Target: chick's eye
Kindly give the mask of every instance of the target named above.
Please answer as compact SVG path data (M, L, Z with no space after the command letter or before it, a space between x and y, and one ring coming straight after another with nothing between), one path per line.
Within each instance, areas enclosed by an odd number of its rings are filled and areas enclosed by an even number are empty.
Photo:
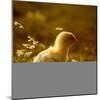
M70 36L69 39L71 41L75 41L75 38L72 36Z

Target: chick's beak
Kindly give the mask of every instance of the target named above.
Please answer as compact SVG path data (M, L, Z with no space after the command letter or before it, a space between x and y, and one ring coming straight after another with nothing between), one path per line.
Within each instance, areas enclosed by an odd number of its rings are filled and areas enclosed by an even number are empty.
M78 42L79 41L76 37L75 40L75 42Z
M75 42L76 42L80 41L75 37L77 36L74 36Z

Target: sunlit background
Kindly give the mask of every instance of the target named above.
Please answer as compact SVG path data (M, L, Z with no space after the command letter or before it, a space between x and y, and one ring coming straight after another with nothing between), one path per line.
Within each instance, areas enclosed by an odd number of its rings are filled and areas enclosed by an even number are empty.
M69 61L77 62L84 61L96 61L96 43L97 39L96 34L96 23L97 25L96 18L97 17L96 10L96 6L86 6L78 5L60 4L48 3L30 2L14 1L13 4L13 23L14 21L13 28L13 62L32 62L35 56L40 52L44 50L50 46L54 44L54 41L56 37L62 30L67 31L69 31L75 34L75 35L79 41L77 44L76 44L71 48L69 56L70 56Z

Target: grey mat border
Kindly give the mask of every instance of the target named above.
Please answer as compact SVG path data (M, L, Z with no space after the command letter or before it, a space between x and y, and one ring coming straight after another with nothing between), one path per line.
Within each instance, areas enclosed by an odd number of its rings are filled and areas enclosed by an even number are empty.
M28 99L36 99L49 98L53 98L62 97L66 97L79 96L86 96L93 95L97 95L97 91L96 93L86 94L73 95L63 95L59 96L61 95L57 96L49 96L45 97L47 96L43 97L36 97L24 98L19 98L13 99L11 100L15 100Z
M88 93L84 94L86 93L77 94L71 95L73 94L66 95L68 94L64 95L59 95L55 96L57 95L51 96L42 96L38 97L40 96L35 97L31 97L27 98L29 97L25 98L21 97L23 98L13 98L13 100L28 99L34 99L43 98L47 98L60 97L64 97L75 96L79 96L92 95L96 95L97 93L97 63L94 64L96 64L95 69L96 67L96 75L95 73L96 77L95 75L96 84L96 88L95 86L96 91L92 93ZM13 62L13 64L14 64L14 63ZM21 64L21 63L20 62L20 64ZM13 92L12 91L12 93L13 93Z
M97 95L98 93L98 70L97 72L98 68L98 57L95 58L97 58L96 63L96 93L86 94L82 94L70 95L66 95L52 96L38 97L22 98L17 98L13 99L11 95L11 99L13 100L17 100L24 99L32 99L45 98L50 98L63 97L76 96L80 96L93 95ZM11 42L12 44L12 63L13 65L13 0L11 1L12 3L12 8L11 6L12 12L12 19L11 17L12 21L12 34L11 32L12 36L11 38L12 38ZM98 12L98 6L94 5L88 5L76 4L72 4L71 5L75 5L88 6L95 6L96 8L96 14L98 18L97 10ZM59 3L45 2L40 2L42 1L38 2L40 1L33 1L34 2L42 3L46 3L57 4L61 4ZM97 44L98 39L96 42L96 52L97 50L96 55L96 57L98 53L97 46L98 42ZM20 1L16 0L14 1L23 2L32 2L32 1L21 1L23 0ZM11 67L11 78L12 78L13 73L12 69L12 65ZM12 82L14 81L11 79L12 89L10 89L13 90L13 86ZM96 19L96 28L97 26L97 17ZM98 34L96 34L96 39L98 36ZM66 4L68 3L60 3L62 4ZM13 91L12 91L12 95L13 93ZM97 29L95 30L97 31ZM68 4L69 5L71 4ZM96 32L96 33L97 33L98 32Z

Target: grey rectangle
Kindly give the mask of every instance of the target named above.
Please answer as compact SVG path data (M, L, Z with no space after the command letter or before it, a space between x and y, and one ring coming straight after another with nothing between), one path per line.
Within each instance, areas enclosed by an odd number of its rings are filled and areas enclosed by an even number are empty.
M96 62L72 62L68 62L64 63L13 63L12 68L12 97L13 99L24 98L32 98L43 97L58 96L62 96L66 95L66 96L70 95L74 95L91 94L96 94L97 90L96 85Z

